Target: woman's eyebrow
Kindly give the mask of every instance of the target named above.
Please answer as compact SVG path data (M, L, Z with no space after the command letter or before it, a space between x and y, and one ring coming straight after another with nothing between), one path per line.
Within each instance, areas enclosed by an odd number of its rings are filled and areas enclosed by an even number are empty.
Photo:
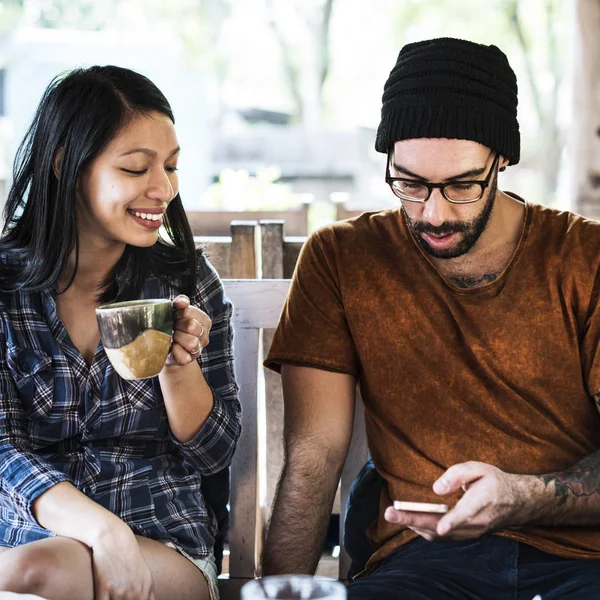
M141 153L146 155L152 158L156 156L157 152L148 148L141 147L137 147L124 152L119 156L126 156L137 153ZM169 158L180 152L180 148L179 146L169 153L168 158Z

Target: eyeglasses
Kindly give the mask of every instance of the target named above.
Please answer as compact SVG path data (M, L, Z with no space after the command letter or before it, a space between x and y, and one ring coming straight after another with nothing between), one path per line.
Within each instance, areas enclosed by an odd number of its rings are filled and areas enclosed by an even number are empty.
M452 203L463 204L477 202L483 195L485 190L489 185L500 155L496 154L490 170L484 180L460 181L448 183L432 183L398 177L393 177L389 175L392 160L391 153L388 153L388 159L386 167L386 181L394 194L402 200L423 203L428 200L434 188L439 188L445 199Z

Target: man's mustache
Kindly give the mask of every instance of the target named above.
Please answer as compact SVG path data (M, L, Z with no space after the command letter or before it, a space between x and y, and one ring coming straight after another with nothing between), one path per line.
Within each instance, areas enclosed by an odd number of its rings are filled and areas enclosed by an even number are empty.
M441 225L436 227L428 223L420 222L413 222L413 230L418 233L426 234L430 234L438 236L449 235L454 233L469 232L469 225L461 222L449 223L444 223Z

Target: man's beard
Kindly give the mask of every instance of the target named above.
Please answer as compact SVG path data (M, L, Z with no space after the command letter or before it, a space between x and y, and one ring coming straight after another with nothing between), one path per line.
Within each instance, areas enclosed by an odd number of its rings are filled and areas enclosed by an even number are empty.
M447 222L437 227L424 221L412 221L403 207L409 226L416 239L425 251L435 258L448 259L459 257L469 252L476 243L487 226L494 206L497 190L497 175L490 186L488 197L481 214L472 221L468 222L463 221ZM420 234L449 235L454 233L463 233L462 239L455 246L445 249L433 249Z

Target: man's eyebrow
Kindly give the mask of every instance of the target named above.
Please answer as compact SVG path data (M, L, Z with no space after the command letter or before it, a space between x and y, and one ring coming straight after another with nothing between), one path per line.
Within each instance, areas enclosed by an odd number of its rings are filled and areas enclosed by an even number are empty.
M128 156L137 153L141 153L153 158L156 156L156 152L150 149L142 147L138 147L129 150L121 154L120 156ZM169 159L181 151L179 146L169 153L168 157Z
M452 176L444 180L449 182L455 180L464 179L468 177L475 177L482 174L486 171L487 165L484 166L484 167L476 169L472 169L464 172L460 174ZM392 166L395 171L416 179L426 182L430 180L419 175L414 173L398 164L393 161Z

